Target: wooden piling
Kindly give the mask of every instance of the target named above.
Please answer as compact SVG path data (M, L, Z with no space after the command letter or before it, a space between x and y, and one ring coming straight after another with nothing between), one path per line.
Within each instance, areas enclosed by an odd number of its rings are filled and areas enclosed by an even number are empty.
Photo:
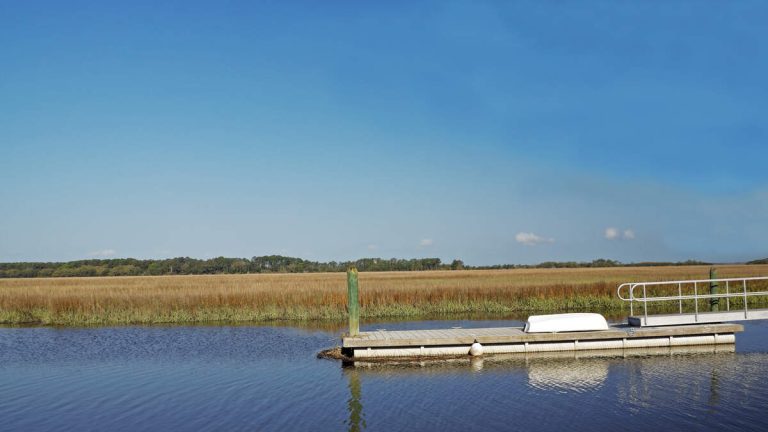
M347 271L348 297L348 308L349 330L349 336L353 337L359 335L359 300L358 277L358 272L356 268L352 267Z

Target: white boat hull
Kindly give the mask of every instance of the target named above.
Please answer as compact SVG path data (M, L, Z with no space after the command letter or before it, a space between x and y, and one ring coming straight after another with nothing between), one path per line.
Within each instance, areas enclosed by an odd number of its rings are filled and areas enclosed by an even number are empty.
M524 331L527 333L543 333L605 330L609 329L607 322L602 315L594 313L568 313L564 314L558 314L531 316L527 320Z

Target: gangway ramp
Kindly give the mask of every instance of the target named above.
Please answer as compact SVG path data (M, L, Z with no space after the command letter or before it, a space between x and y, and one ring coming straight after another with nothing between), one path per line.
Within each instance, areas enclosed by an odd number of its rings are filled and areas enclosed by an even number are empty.
M737 278L625 283L618 287L617 294L620 299L630 303L630 315L627 322L632 326L647 327L715 323L737 321L768 319L768 309L749 308L750 303L763 305L768 304L768 277L753 277L749 278ZM670 309L677 309L677 313L668 313ZM659 309L666 313L653 313ZM642 310L636 310L639 304Z
M738 321L768 319L768 309L753 309L755 310L741 311L705 312L697 314L693 313L673 314L654 314L646 316L632 316L628 317L628 321L631 326L666 326L692 324L715 323Z

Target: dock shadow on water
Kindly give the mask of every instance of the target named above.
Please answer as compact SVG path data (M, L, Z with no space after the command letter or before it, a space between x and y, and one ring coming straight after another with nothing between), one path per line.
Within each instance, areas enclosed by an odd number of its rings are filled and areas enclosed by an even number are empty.
M38 328L0 328L0 430L107 430L114 431L155 430L196 431L201 430L336 431L434 430L438 431L606 429L627 430L765 430L768 424L764 411L768 397L762 378L768 373L768 324L750 323L735 345L698 348L694 351L668 348L649 352L572 352L553 355L506 355L413 362L357 362L353 365L315 358L319 350L338 343L338 332L307 328L248 326L123 327L72 329ZM488 322L391 322L369 324L391 328L495 325Z

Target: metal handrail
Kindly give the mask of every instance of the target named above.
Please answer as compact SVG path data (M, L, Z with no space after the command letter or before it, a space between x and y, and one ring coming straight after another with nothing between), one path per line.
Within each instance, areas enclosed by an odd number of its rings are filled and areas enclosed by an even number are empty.
M697 299L726 298L743 297L744 293L733 293L729 294L702 294L670 296L658 297L650 297L647 299L639 298L635 298L634 301L643 302L665 301L669 301ZM768 295L768 291L755 291L746 293L747 296Z
M749 277L747 278L728 278L672 281L642 282L625 283L620 285L617 289L617 295L619 299L630 302L630 314L634 315L634 302L642 302L645 316L647 319L647 306L648 302L679 301L679 313L682 313L682 304L683 300L694 300L695 313L698 317L698 299L705 299L726 298L726 310L730 311L730 298L744 298L744 310L746 314L748 308L747 303L747 298L753 296L768 295L768 291L747 291L747 281L768 281L768 277ZM647 292L648 287L667 285L674 285L678 284L678 295L666 296L656 296L648 297ZM698 294L698 288L699 284L708 284L716 282L725 282L726 293L722 294ZM693 285L694 293L682 295L682 287L684 284ZM742 290L735 292L731 291L731 282L741 282ZM642 296L636 296L634 290L641 285L643 291ZM622 296L622 289L627 289L628 297Z

